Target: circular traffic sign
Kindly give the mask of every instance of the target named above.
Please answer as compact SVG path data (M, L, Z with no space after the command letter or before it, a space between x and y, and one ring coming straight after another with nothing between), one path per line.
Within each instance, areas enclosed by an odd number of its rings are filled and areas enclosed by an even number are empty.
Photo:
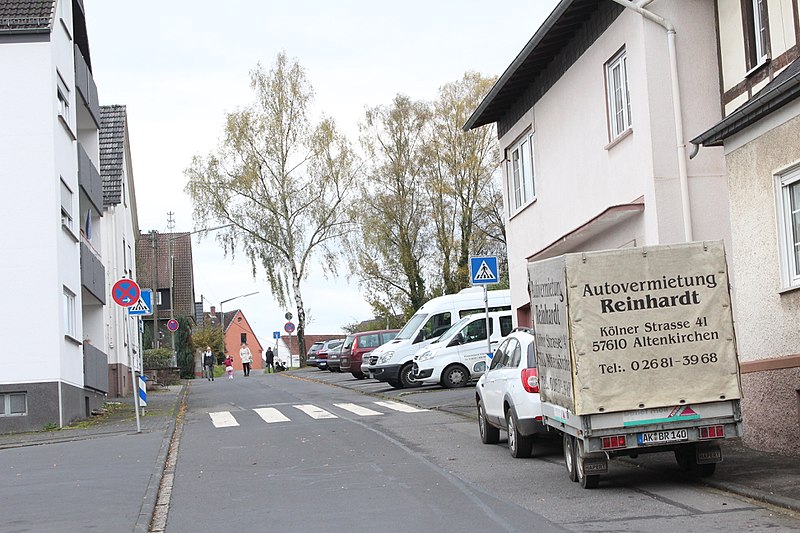
M294 317L293 316L291 312L286 312L285 314L285 318L286 320L290 320Z
M174 332L178 330L179 326L179 322L175 319L170 319L167 323L167 329L172 332Z
M285 331L290 334L294 332L295 330L295 325L291 322L287 322L284 326L284 331Z
M117 304L124 307L128 307L132 306L138 302L141 294L140 288L136 282L130 279L121 279L116 282L112 288L112 298Z

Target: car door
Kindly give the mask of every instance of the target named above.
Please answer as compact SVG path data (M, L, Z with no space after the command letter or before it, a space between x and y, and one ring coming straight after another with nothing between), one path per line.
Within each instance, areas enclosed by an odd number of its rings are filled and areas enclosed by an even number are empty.
M502 372L507 360L507 350L509 346L514 339L512 338L502 342L494 354L489 368L479 385L483 388L481 392L486 413L489 418L496 421L502 416L502 397L501 386L503 382L500 378L502 378Z
M504 399L509 387L515 379L519 379L517 366L520 360L521 348L519 341L515 338L511 337L507 341L503 355L502 364L499 364L493 373L491 381L494 413L499 421L505 418L503 410Z

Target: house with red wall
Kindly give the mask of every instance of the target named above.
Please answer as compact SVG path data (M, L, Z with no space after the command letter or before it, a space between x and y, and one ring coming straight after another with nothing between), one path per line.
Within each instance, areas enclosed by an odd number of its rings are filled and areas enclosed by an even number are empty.
M240 309L230 311L226 311L222 314L224 330L224 338L225 354L231 355L234 360L234 371L242 371L242 365L239 353L242 343L245 343L251 351L253 359L251 367L252 370L263 369L263 348L251 327L244 314ZM213 317L220 315L212 305L209 315Z

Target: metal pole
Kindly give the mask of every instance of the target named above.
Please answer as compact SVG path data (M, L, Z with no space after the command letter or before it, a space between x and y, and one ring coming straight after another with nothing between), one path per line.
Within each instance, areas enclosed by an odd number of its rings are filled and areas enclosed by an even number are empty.
M129 351L129 362L132 378L135 414L136 420L137 433L141 433L140 417L139 410L138 385L138 380L135 369L135 363L133 360L133 356L131 351ZM138 338L139 342L138 349L141 354L142 346L141 317L136 321L136 325L138 332Z
M491 358L491 352L490 325L489 313L488 300L488 293L487 286L485 283L483 286L483 292L485 308L486 318L487 349L487 356Z
M173 238L168 239L169 255L169 259L170 263L169 267L170 281L170 320L174 320L174 298L173 294L174 288L174 269L173 265L174 261L173 252ZM177 367L177 362L175 346L175 334L174 330L171 334L172 366Z

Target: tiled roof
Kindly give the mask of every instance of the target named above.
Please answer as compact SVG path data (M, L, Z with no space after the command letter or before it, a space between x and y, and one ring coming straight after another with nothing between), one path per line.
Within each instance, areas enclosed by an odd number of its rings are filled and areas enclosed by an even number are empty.
M103 183L103 198L105 206L120 204L123 187L124 144L126 123L126 107L122 105L111 105L109 106L101 106L100 153L100 170Z
M175 315L194 316L194 300L193 261L190 232L170 233L157 233L141 233L137 241L136 248L137 281L141 288L166 289L170 288L169 263L169 257L170 239L172 239L172 254L174 258L174 288L173 302L175 309Z
M0 0L0 33L50 32L52 26L55 2L51 0Z

